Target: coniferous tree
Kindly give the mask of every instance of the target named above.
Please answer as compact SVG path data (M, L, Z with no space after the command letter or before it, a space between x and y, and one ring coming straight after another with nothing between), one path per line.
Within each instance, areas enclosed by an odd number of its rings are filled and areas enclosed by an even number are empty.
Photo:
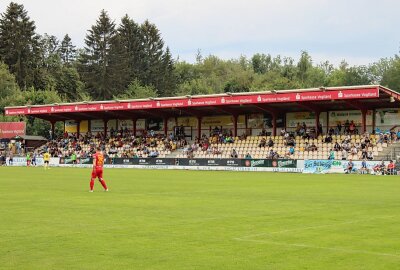
M122 61L126 58L119 39L116 35L115 23L111 20L106 11L102 10L100 15L95 25L92 26L85 39L85 43L86 45L83 53L80 58L80 63L79 68L88 91L94 99L109 99L118 94L121 90L120 77L124 76L123 71L124 63Z
M141 26L141 30L143 37L143 54L144 54L142 63L141 68L142 71L139 78L145 85L153 85L158 92L160 96L164 96L168 95L170 91L166 84L167 80L169 83L173 80L168 76L173 76L173 72L169 72L172 65L172 60L169 53L164 52L164 42L162 39L159 31L155 25L146 20Z
M128 68L129 80L127 81L126 88L132 80L140 78L142 62L144 56L143 43L143 39L141 30L139 25L131 19L126 15L121 19L121 23L118 29L118 36L119 34L121 44L124 48L127 54L128 60Z
M58 50L60 56L62 61L65 65L69 65L73 62L75 61L76 57L77 49L76 51L76 46L74 46L71 39L68 34L66 34L61 42L60 46Z
M23 5L11 2L4 13L1 14L0 23L0 59L9 66L10 70L15 76L17 82L21 88L26 89L26 88L34 85L37 72L39 56L38 41L39 37L35 32L36 27L34 21L30 20Z

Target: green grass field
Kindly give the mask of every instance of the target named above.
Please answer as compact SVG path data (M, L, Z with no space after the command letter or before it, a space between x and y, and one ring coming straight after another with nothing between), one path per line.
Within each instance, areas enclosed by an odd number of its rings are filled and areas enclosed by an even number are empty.
M56 168L46 171L41 168L1 168L0 169L0 269L219 269L400 269L400 181L398 177L347 175L312 175L273 173L178 171L114 169L106 170L105 175L110 189L108 193L101 191L101 185L96 181L94 194L88 192L90 169Z

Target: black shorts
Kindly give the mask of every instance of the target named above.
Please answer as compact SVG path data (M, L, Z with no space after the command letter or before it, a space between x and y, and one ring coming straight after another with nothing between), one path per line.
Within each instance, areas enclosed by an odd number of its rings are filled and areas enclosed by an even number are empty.
M49 161L44 161L45 164L49 164Z

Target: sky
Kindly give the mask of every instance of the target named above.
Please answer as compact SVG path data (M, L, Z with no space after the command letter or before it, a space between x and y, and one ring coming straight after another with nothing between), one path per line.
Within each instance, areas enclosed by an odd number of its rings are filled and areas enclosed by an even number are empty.
M308 52L316 63L328 60L337 66L344 58L350 65L365 65L378 60L383 57L390 57L399 52L400 44L400 17L397 12L400 8L400 1L394 0L246 0L122 0L13 0L24 5L31 19L35 21L38 34L46 33L54 35L61 39L67 33L71 36L73 43L79 47L84 47L84 39L88 29L94 24L102 9L105 9L117 24L126 13L139 24L147 19L158 27L167 46L169 46L174 57L193 63L198 49L204 57L211 54L226 59L237 58L243 55L249 57L256 53L287 56L297 59L303 49ZM3 13L10 1L0 0L0 12Z

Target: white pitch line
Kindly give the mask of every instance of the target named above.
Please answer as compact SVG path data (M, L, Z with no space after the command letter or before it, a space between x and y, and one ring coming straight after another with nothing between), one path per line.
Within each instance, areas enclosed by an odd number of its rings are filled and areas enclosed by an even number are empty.
M355 249L340 248L330 247L315 246L313 245L293 243L294 244L288 243L271 241L246 239L236 238L234 238L234 240L241 241L252 242L270 244L284 246L302 248L320 249L325 250L344 252L351 253L367 254L368 255L383 256L396 258L400 258L400 255L396 254L387 253L383 253L370 251Z
M358 220L348 221L339 223L335 223L320 225L311 226L303 227L292 229L283 230L271 232L268 232L243 236L236 239L241 239L250 238L258 236L268 235L284 233L289 232L306 230L310 229L321 228L338 226L343 225L358 223L366 221L369 221L379 219L392 218L396 216L383 216L385 217L380 217L368 219Z

